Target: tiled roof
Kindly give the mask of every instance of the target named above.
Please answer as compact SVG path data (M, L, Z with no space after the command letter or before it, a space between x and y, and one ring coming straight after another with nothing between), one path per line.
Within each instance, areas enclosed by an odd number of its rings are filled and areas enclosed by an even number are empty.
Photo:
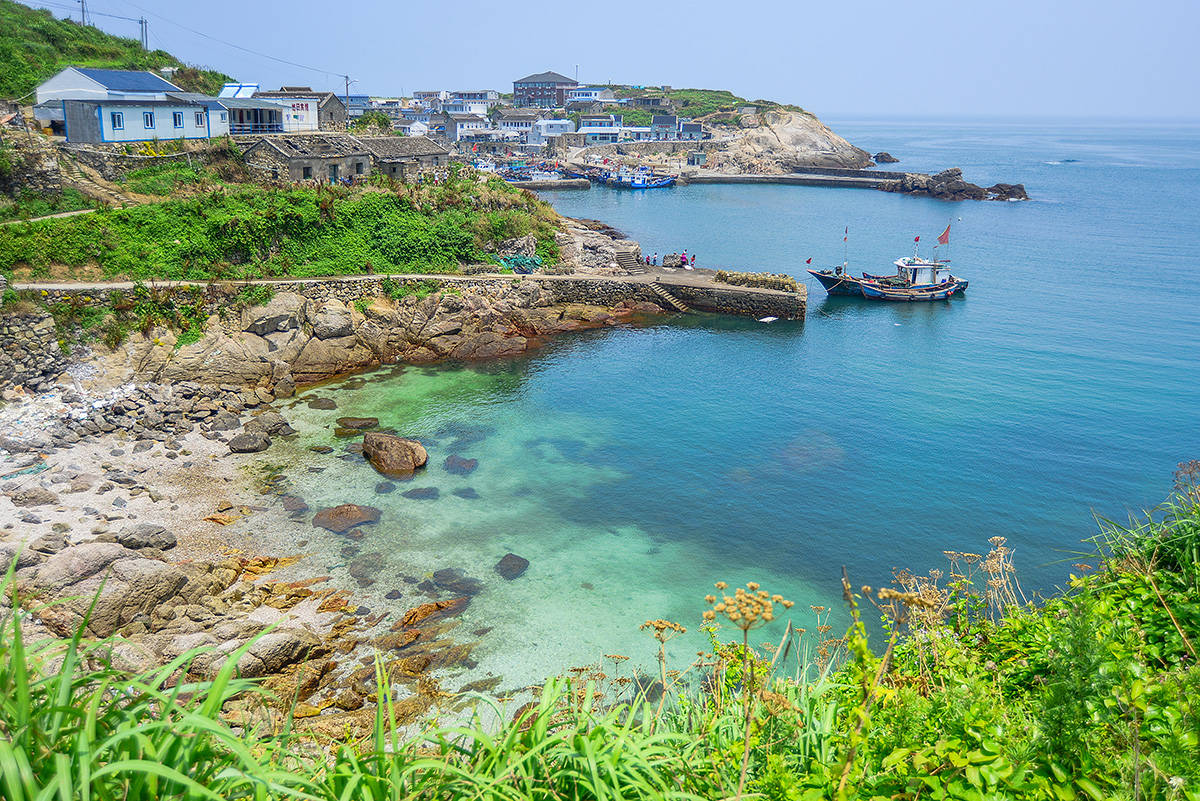
M131 71L78 67L74 67L76 71L96 81L112 91L146 92L156 92L179 91L179 87L159 76L146 71Z
M317 157L339 157L369 154L362 142L348 135L326 134L294 134L296 135L266 136L247 148L247 152L259 146L270 146L286 157L312 158Z
M422 156L439 155L445 155L449 153L449 149L424 136L412 137L379 136L375 137L356 137L357 141L368 151L382 161Z

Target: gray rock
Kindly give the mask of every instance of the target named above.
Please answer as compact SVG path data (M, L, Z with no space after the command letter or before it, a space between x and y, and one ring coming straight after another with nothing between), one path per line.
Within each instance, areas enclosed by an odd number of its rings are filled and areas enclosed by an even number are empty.
M236 415L227 412L225 413L220 413L208 424L211 431L229 431L234 430L240 427L241 423L239 419Z
M42 562L46 558L43 554L15 543L0 543L0 571L7 571L16 558L16 569L21 570L33 567Z
M314 316L313 333L316 338L323 340L349 336L354 332L351 313L348 307L337 298L329 298Z
M18 507L29 507L53 504L58 503L58 496L52 492L40 487L34 487L13 493L10 497L13 504Z
M272 436L296 433L280 413L273 411L267 411L251 418L244 426L244 430L248 432L262 432Z
M315 635L302 629L286 628L269 632L259 637L239 660L238 665L241 676L249 678L259 677L275 673L297 662L322 655L328 651Z
M271 439L264 433L260 431L248 431L230 438L228 445L231 453L255 453L263 451L270 447Z
M261 336L272 333L297 329L306 319L307 299L295 293L286 292L276 294L265 306L248 309L243 313L243 331Z
M163 551L176 547L177 543L177 537L162 525L151 523L143 523L121 529L116 536L116 541L125 547L135 550L151 548Z

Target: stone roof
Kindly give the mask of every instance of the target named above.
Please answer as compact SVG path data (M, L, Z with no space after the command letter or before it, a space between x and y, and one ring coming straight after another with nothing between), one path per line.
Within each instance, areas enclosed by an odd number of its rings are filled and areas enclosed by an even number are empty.
M509 107L500 107L497 113L499 117L507 119L530 118L536 118L540 115L538 110Z
M245 150L248 153L258 147L270 147L276 150L282 155L289 158L311 158L332 157L336 158L369 154L362 142L354 137L343 134L307 134L298 134L264 136Z
M538 83L546 83L567 84L577 86L578 82L573 79L552 71L545 72L531 75L513 82L517 84Z
M355 137L362 146L380 161L398 160L422 156L437 156L450 154L450 149L425 136L409 137L385 136L374 137Z

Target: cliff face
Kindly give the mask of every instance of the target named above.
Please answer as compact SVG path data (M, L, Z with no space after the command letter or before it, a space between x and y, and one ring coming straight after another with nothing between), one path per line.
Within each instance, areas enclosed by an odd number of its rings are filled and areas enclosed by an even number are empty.
M773 110L741 118L741 128L722 150L710 154L707 168L733 174L781 174L791 172L797 167L815 167L864 168L871 165L871 154L852 145L811 114L803 112Z

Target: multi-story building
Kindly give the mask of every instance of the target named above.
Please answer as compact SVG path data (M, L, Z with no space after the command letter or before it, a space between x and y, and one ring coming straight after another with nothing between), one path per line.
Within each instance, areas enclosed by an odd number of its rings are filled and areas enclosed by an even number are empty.
M527 76L514 82L514 105L521 107L560 108L567 104L567 92L579 86L577 81L552 71Z
M615 102L616 98L612 90L606 87L601 87L590 86L571 89L567 92L567 102Z
M345 103L332 91L316 91L306 86L284 86L276 91L258 91L253 94L255 98L277 99L294 101L293 106L298 107L300 103L313 104L311 108L316 112L318 131L345 131L347 127L347 109Z

